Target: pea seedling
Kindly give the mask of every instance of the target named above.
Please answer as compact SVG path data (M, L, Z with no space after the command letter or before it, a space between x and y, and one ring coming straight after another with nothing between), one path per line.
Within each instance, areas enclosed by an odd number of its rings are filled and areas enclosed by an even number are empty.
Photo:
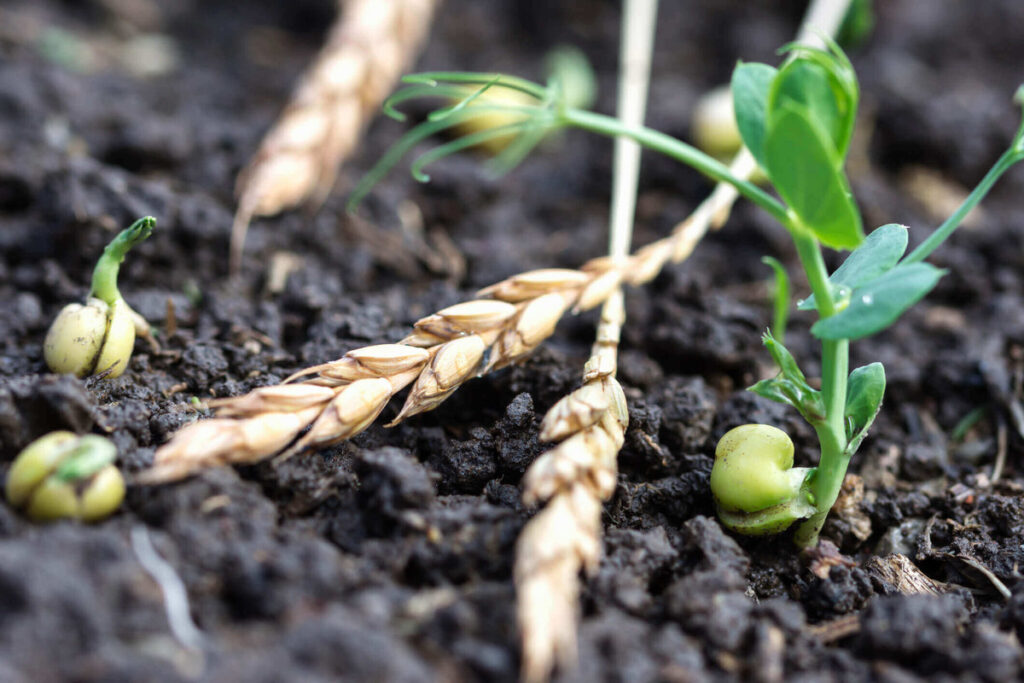
M66 306L52 323L44 341L44 359L53 372L74 374L80 378L103 372L108 379L120 376L126 368L133 350L136 334L149 335L148 324L131 309L118 290L117 279L120 265L131 248L149 237L156 222L154 217L143 217L119 233L106 247L94 268L90 291L85 304L72 303Z
M800 546L815 545L824 520L837 497L849 463L878 413L885 389L885 371L879 362L849 371L849 342L882 331L935 286L944 271L924 262L1011 166L1024 159L1024 122L1008 148L956 212L906 257L907 228L894 224L881 226L865 238L860 213L843 170L859 102L859 88L852 65L836 44L829 42L827 50L791 44L783 49L786 59L778 68L756 63L739 64L730 83L739 134L781 199L732 174L728 167L680 140L644 127L626 125L614 118L574 108L567 103L557 78L544 86L514 77L487 73L435 72L405 77L406 86L385 103L385 112L401 121L396 105L420 97L458 98L468 84L481 92L493 88L506 89L530 96L512 105L496 100L475 106L446 106L406 133L357 187L349 206L354 206L403 155L428 136L464 124L467 119L500 112L516 115L515 123L477 131L424 153L412 163L413 177L426 182L425 166L452 153L511 133L518 136L490 163L500 173L516 165L544 135L558 128L573 127L612 137L624 136L690 166L717 181L728 183L782 224L791 235L813 294L797 308L817 311L818 319L810 331L821 343L821 388L813 388L788 350L767 331L762 340L780 369L777 376L749 387L756 394L794 407L815 428L821 449L818 467L792 471L792 446L785 435L768 426L746 426L727 434L719 445L712 479L722 521L737 532L752 534L776 533L802 519L794 537ZM821 247L853 251L833 274L827 272ZM1024 106L1024 85L1014 99Z

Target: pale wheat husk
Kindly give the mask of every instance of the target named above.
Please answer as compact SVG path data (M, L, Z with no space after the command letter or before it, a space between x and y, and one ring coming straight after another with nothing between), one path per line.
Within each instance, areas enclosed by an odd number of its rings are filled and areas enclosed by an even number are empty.
M601 544L600 510L603 502L613 495L617 477L617 458L629 418L624 395L615 377L618 341L624 317L622 290L616 287L606 298L583 385L554 405L542 421L541 440L561 442L538 458L528 469L523 480L523 499L529 505L548 503L527 525L518 540L514 576L517 592L517 618L522 644L522 680L530 682L547 680L556 664L566 670L575 665L579 578L580 571L594 572L599 561Z
M253 217L271 215L306 202L320 203L332 187L340 164L353 150L367 124L403 72L413 65L440 0L348 0L340 3L339 14L320 53L301 78L287 106L263 140L255 155L237 178L238 205L231 236L231 269L237 272L249 222Z

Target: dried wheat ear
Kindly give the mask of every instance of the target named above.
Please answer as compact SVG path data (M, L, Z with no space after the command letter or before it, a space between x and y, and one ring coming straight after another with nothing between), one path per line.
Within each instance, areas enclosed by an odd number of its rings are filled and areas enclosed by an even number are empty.
M559 444L539 457L527 471L523 481L523 494L526 504L548 503L526 526L518 539L514 575L517 594L517 618L522 644L522 681L546 681L557 662L565 670L573 667L577 658L576 636L580 570L596 571L601 555L601 508L614 492L617 481L617 458L629 419L624 393L615 377L619 336L624 319L623 296L619 288L605 301L594 347L585 369L583 386L557 402L542 420L540 440Z
M436 407L468 379L508 365L525 357L553 332L560 318L568 311L590 310L614 295L622 284L639 285L652 280L667 262L685 260L712 223L723 223L735 195L718 190L668 237L645 246L627 258L616 260L604 257L590 261L580 269L541 269L517 275L480 291L483 298L454 305L416 322L412 333L397 344L376 345L353 350L340 359L300 371L279 385L259 388L243 396L210 401L217 417L191 424L178 431L169 442L157 450L152 467L137 476L138 483L156 483L177 480L205 468L234 463L255 463L277 454L286 458L307 448L321 447L353 437L371 424L395 394L411 384L406 402L392 424Z
M618 345L625 314L621 289L617 288L605 299L591 355L585 367L582 386L554 404L541 423L540 441L560 443L540 456L527 471L523 480L523 499L529 505L546 504L524 528L517 543L514 577L517 593L516 614L522 649L521 680L527 683L548 681L557 664L563 671L574 669L577 659L578 604L581 571L591 575L597 569L601 554L601 505L612 497L617 483L617 460L628 422L628 409L622 389L616 378ZM652 259L631 265L640 278L650 278L664 265L663 254L669 253L676 263L686 258L710 226L722 226L737 195L730 186L720 185L692 216L678 226L671 237L647 247L632 258L649 253ZM732 169L739 177L748 177L754 168L753 159L745 152L736 158Z
M237 272L249 223L253 217L271 215L306 202L322 202L333 185L339 165L353 151L361 133L402 73L412 65L426 36L434 12L441 0L348 0L341 4L340 12L318 56L303 75L286 108L265 136L255 156L238 176L236 191L239 201L231 236L231 268Z

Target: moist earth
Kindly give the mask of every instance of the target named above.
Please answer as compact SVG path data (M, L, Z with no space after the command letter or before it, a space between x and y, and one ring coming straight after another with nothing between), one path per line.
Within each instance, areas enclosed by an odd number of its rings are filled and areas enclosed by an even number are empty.
M477 156L452 157L436 164L426 186L397 169L371 195L358 218L344 214L344 196L405 127L382 118L373 124L323 207L255 221L239 278L226 273L233 182L323 37L334 12L331 1L7 0L0 16L0 474L27 442L55 428L106 434L117 444L121 469L137 473L176 429L207 414L191 399L237 395L362 345L400 340L415 320L516 272L543 267L576 267L604 250L611 160L610 142L575 131L557 135L503 180L491 179ZM794 436L801 465L814 462L814 434L793 412L743 390L772 371L759 334L771 321L766 253L799 271L784 231L748 204L737 206L728 225L643 289L629 291L620 370L631 410L616 493L605 509L604 558L582 592L578 669L561 680L934 680L1007 681L1022 675L1024 627L1022 455L1018 405L1024 361L1024 171L1016 169L932 261L949 271L937 289L887 332L854 345L854 364L882 360L890 382L886 401L818 549L801 555L787 538L737 539L717 524L707 485L716 438L747 421L776 424ZM35 526L0 504L0 681L515 680L519 674L512 573L515 540L532 513L520 503L519 478L540 451L536 427L547 408L578 384L596 319L566 318L552 339L521 365L470 382L436 411L285 462L212 470L175 485L131 489L120 512L101 524ZM861 79L864 103L849 171L868 226L904 222L919 243L1000 154L1019 120L1011 101L1024 59L1019 2L878 1L875 32L849 52ZM599 74L598 110L613 111L619 2L447 1L418 68L506 71L540 79L544 53L562 42L581 46ZM726 81L736 59L770 61L797 30L802 2L662 2L648 123L683 138L699 94ZM130 304L160 330L160 352L139 341L128 373L111 381L47 375L40 346L49 322L63 305L84 296L93 261L117 229L146 213L158 217L157 230L125 262L120 285ZM635 244L664 236L710 189L708 182L668 160L644 154ZM161 589L140 564L142 530L183 583L197 633L168 622ZM786 341L811 377L818 373L806 315L794 318ZM282 283L274 270L298 262Z

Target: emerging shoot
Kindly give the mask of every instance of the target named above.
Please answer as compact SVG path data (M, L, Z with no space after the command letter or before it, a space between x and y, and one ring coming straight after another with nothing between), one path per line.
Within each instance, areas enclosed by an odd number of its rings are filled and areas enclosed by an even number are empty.
M118 272L127 252L134 246L149 237L155 224L155 218L143 217L124 230L108 244L94 269L90 291L85 304L71 303L63 309L51 325L44 342L44 359L52 372L73 374L82 377L103 373L109 378L119 377L126 368L132 352L138 326L147 334L145 322L126 304L117 287Z

